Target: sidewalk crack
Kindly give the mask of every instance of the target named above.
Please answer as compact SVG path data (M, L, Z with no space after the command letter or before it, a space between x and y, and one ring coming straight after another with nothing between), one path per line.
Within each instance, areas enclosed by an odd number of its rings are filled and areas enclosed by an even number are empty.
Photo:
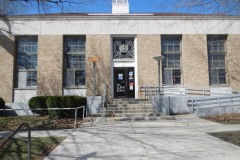
M148 160L151 160L147 151L146 150L146 149L143 144L139 137L137 137L137 141L141 144L141 146L144 150L145 153ZM138 134L135 129L130 120L129 122L134 132L134 134L138 135L136 134Z

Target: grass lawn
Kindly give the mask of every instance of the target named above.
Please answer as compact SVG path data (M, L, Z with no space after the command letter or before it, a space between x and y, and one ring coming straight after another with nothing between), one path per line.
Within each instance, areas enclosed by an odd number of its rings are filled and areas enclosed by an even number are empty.
M240 114L224 114L222 115L218 115L202 117L203 118L207 120L209 120L223 124L240 124ZM225 132L221 132L209 133L211 135L228 142L236 145L240 146L240 131L229 131Z
M20 124L25 122L29 123L31 128L34 129L69 129L75 127L73 126L74 122L74 118L68 118L56 120L49 119L48 116L12 116L10 117L0 117L0 132L2 131L15 130ZM83 121L81 120L83 119L79 118L77 120L77 126L81 125Z
M31 141L31 159L37 160L41 160L49 154L58 144L64 140L64 137L47 137L43 138L32 138ZM15 138L17 139L12 139L12 141L6 145L3 149L0 149L0 159L3 160L12 160L19 159L24 160L22 159L27 159L28 153L28 151L27 138ZM2 138L0 141L1 144L2 140Z
M214 136L223 140L239 146L240 146L240 131L229 131L227 132L223 132L209 133L210 135Z
M224 124L240 124L240 114L225 114L221 115L217 115L211 116L201 117L203 118L207 120L208 120Z

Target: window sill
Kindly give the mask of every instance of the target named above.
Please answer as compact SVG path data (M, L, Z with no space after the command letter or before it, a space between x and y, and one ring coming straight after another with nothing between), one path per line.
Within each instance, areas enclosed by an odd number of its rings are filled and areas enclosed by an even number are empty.
M183 85L179 84L168 85L164 85L163 83L162 87L185 87Z
M86 87L84 86L81 87L81 86L77 87L64 87L64 89L86 89Z
M34 87L36 88L14 88L14 90L36 90L38 88Z
M221 85L210 85L211 88L226 87L231 87L231 86L227 84L223 84Z

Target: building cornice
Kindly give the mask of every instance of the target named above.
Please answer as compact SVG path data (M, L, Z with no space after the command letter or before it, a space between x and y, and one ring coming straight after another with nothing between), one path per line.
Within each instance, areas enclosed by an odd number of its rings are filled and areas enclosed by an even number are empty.
M214 15L186 14L168 14L154 13L150 13L122 14L118 14L90 13L89 14L85 13L82 13L78 14L61 14L31 15L25 15L7 16L8 19L14 21L36 21L34 20L40 21L38 20L48 21L57 20L55 21L70 20L240 20L240 16L220 16Z

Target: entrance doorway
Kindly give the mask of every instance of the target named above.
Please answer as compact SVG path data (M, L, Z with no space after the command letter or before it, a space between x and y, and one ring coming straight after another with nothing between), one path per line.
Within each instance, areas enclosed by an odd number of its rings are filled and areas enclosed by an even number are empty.
M115 67L114 70L114 98L135 98L135 82L134 78L135 74L134 71L134 67Z

